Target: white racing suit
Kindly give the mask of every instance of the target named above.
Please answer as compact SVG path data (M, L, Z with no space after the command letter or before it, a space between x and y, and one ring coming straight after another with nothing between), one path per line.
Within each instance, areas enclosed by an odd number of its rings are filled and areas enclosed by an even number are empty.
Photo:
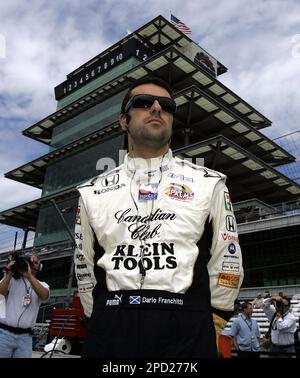
M75 231L76 242L75 267L81 301L86 315L90 320L84 356L108 358L119 357L216 357L216 336L213 320L218 334L231 316L243 277L242 258L238 239L236 223L224 175L220 173L174 157L170 151L162 157L147 159L125 157L124 164L108 173L96 177L78 188L80 195Z

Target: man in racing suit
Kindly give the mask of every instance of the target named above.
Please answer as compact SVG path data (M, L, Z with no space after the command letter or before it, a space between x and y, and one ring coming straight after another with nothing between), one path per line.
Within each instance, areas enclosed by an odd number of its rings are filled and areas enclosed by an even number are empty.
M167 357L182 358L217 357L217 346L216 337L233 314L234 301L237 297L243 278L242 259L231 201L223 174L174 157L169 149L175 105L167 83L150 77L136 81L124 97L119 123L128 136L129 150L123 164L108 173L100 175L79 187L80 197L75 229L77 245L75 252L75 266L79 292L85 313L90 319L83 357L112 358L163 358Z

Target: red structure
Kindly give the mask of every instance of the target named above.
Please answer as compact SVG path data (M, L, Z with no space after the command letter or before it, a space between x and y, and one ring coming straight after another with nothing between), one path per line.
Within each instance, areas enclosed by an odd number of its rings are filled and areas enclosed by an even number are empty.
M52 312L51 321L49 331L49 336L65 337L72 340L72 338L80 339L84 339L86 336L86 330L84 322L84 312L80 300L78 293L74 293L72 300L71 308L65 309L58 308L54 308Z

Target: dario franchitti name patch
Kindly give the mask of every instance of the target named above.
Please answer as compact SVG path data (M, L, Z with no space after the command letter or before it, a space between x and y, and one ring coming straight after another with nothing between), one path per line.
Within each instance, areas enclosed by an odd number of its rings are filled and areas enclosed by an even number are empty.
M194 196L194 192L185 184L183 184L171 183L165 190L165 194L167 195L172 199L173 199L181 201L189 201L193 200Z

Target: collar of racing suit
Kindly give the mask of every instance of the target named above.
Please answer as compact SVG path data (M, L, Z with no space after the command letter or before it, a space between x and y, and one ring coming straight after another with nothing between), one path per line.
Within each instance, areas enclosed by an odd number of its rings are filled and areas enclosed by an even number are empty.
M142 176L148 177L155 176L159 171L163 172L168 169L169 164L172 160L173 156L171 149L169 149L168 152L161 156L154 158L147 159L136 157L131 158L127 153L124 159L124 167L127 172L130 176L134 173L137 173L139 177L144 177Z

